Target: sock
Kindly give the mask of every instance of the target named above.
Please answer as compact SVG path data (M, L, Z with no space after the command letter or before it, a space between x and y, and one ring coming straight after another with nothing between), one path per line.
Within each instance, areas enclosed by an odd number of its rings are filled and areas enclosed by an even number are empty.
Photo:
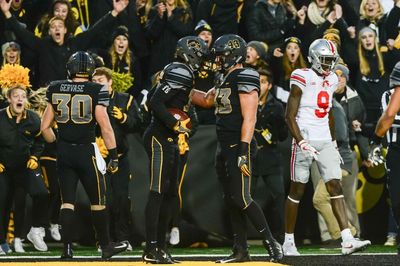
M108 220L108 213L107 209L103 209L105 210L95 211L91 211L92 217L92 222L96 232L96 236L98 240L101 247L104 247L108 245L110 241L109 227Z
M146 248L147 250L156 248L157 246L157 235L159 218L160 208L162 203L163 195L160 194L156 192L150 191L145 209L145 218L146 244Z
M294 234L285 233L285 237L284 242L287 243L294 243Z
M68 244L72 243L73 239L72 240L73 231L74 211L71 209L61 209L60 211L60 215L59 219L61 227L61 231L60 231L62 238L62 240L64 244Z
M269 239L273 238L270 230L263 213L262 210L257 203L253 201L245 210L245 212L253 225L256 229L258 231L263 235L264 239Z
M348 241L352 239L353 239L353 237L349 228L347 228L343 230L342 229L341 234L342 240L343 242Z

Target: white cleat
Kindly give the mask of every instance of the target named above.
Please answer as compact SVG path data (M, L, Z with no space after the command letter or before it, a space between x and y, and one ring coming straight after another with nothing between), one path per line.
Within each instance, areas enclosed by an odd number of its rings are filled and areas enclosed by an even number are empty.
M353 253L359 251L363 250L370 245L371 245L371 241L367 240L365 240L363 241L356 238L341 243L342 247L342 254L344 255L348 255Z
M46 244L43 239L43 231L41 228L35 227L31 227L31 228L28 234L27 235L28 240L31 242L38 251L47 251L48 249L47 245Z
M179 228L177 227L173 227L171 230L170 235L170 239L169 241L171 245L177 245L180 241L180 235Z
M126 251L132 251L133 249L131 245L128 240L125 240L120 242L123 243L127 244L127 248Z
M14 238L14 251L17 253L25 253L25 249L24 251L22 240L19 238Z
M283 252L285 257L286 256L300 256L300 254L297 249L294 242L285 242L282 246Z
M50 224L50 228L49 229L51 236L55 241L59 241L61 240L61 236L59 230L59 225L57 224Z

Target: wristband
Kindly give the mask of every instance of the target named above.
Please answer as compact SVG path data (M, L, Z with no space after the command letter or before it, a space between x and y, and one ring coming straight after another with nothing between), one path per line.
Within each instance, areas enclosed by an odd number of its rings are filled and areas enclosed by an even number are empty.
M117 148L112 148L114 149L109 149L108 151L110 159L113 160L118 160L118 157Z
M240 144L240 152L239 156L243 156L243 155L247 156L248 154L249 147L249 143L241 141Z

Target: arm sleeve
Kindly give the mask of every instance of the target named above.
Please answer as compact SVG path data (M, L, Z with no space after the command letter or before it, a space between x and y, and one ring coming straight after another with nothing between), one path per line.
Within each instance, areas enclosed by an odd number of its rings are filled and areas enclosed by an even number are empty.
M123 128L127 131L131 131L136 127L138 123L138 119L137 115L135 111L134 104L134 100L133 96L129 95L129 100L128 98L127 104L125 108L125 112L127 116L127 118L122 124Z
M391 10L387 18L385 25L386 30L387 34L387 37L395 40L399 33L398 28L398 26L400 18L400 8L396 6L394 6Z
M293 71L290 78L290 89L294 83L295 86L296 84L303 92L306 85L306 79L304 73L298 69L294 71Z
M197 115L196 108L192 105L190 105L188 113L188 115L191 121L192 126L191 131L189 134L189 137L192 137L197 131L199 124L198 116Z
M109 105L109 95L107 87L104 84L99 91L96 105L102 105L106 107L110 106Z
M86 31L73 37L73 42L79 50L85 50L92 44L93 40L96 36L104 34L103 33L105 28L114 24L112 23L115 22L116 18L114 18L111 14L111 12L109 12L105 15Z
M166 15L164 15L162 19L159 17L156 10L152 9L149 13L147 23L145 27L145 34L147 38L151 39L155 39L160 36L161 33L165 26L166 19Z
M22 26L14 16L10 17L12 18L6 19L7 25L16 35L19 40L28 47L33 50L37 51L37 50L42 48L40 44L41 44L41 39L37 37L31 32Z
M258 92L260 91L260 87L259 74L255 70L248 68L249 69L245 69L238 74L237 79L237 84L239 93L249 93L254 90Z
M163 122L167 127L172 129L176 124L177 123L177 119L176 119L169 113L165 104L170 99L179 92L179 89L175 89L171 88L168 84L164 83L158 86L155 91L150 100L149 105L152 111L153 111L153 115Z

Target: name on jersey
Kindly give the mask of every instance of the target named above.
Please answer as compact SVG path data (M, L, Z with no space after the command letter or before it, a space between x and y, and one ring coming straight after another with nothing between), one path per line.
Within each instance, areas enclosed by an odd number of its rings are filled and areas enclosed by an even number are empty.
M60 88L60 92L83 92L84 85L82 84L79 85L75 84L61 84Z

